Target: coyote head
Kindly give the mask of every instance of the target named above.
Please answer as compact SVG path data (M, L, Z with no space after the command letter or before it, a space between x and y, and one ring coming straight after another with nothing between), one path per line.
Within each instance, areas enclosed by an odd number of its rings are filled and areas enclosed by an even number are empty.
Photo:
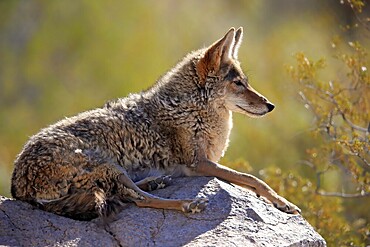
M225 108L234 112L238 112L253 117L259 117L264 115L274 109L274 105L267 100L264 96L260 94L249 85L247 76L243 73L237 60L238 50L242 41L243 32L242 28L237 29L231 28L225 35L225 36L206 49L204 53L196 64L196 70L200 81L199 82L202 87L212 87L218 96L217 98L222 99L221 103Z

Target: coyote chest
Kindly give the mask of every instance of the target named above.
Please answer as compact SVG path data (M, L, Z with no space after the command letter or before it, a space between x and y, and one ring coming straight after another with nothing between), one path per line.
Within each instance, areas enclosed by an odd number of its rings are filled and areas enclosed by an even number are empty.
M221 157L223 157L228 146L229 142L229 136L233 125L232 122L232 113L228 111L227 112L223 117L222 115L222 121L219 121L217 125L213 127L211 131L209 131L208 136L206 143L206 155L208 159L214 162L218 162Z

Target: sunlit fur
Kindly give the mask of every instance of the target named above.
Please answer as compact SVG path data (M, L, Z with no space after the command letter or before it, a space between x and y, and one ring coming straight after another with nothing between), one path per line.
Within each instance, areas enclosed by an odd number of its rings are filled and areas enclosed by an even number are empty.
M188 55L172 69L159 79L155 85L146 91L108 102L103 107L81 113L76 116L64 119L43 129L29 139L16 159L12 180L11 191L14 198L27 201L45 210L77 219L88 219L114 211L121 201L140 199L137 194L117 181L117 177L125 171L134 182L154 174L164 174L176 176L186 175L198 162L197 150L204 149L206 158L216 163L227 149L232 123L232 111L255 117L265 115L268 111L266 99L251 88L237 61L237 49L240 45L242 32L239 28L237 35L238 39L234 41L234 29L231 29L224 38L208 48L193 52ZM243 85L237 85L234 80L240 80Z

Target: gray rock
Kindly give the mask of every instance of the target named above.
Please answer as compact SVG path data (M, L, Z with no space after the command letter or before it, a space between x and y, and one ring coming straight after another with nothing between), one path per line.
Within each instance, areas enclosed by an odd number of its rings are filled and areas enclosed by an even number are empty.
M214 178L200 177L196 178L176 178L171 186L152 193L167 198L192 198L198 196L209 197L209 204L204 212L197 214L185 214L176 211L145 208L139 208L130 204L118 215L118 219L105 228L99 225L97 219L90 222L76 221L39 210L26 203L6 198L0 196L0 246L172 246L304 246L326 246L325 240L300 216L294 215L289 215L279 211L250 192Z

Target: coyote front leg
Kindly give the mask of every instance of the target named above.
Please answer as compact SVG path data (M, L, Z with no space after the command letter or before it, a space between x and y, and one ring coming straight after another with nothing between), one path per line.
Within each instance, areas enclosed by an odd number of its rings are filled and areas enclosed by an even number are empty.
M207 159L198 162L195 171L197 175L214 176L219 178L252 190L255 191L258 196L262 196L268 199L275 207L284 212L293 214L297 214L301 212L299 208L295 205L291 203L284 198L280 196L271 188L264 182L256 177L252 175L239 172L211 161Z

